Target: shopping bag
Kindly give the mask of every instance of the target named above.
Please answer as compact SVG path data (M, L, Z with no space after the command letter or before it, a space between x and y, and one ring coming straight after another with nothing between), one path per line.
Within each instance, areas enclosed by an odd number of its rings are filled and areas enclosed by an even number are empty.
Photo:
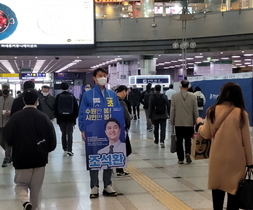
M170 151L171 153L175 153L177 150L176 141L177 141L175 132L175 128L176 127L172 126L172 130L171 133L172 131L171 138L171 146Z
M207 159L209 158L209 154L211 145L211 139L204 139L199 133L195 133L193 137L192 145L191 150L191 154L192 158L196 160L201 159Z
M251 180L252 170L251 172L248 166L245 176L245 178L244 179L240 181L238 189L237 194L239 198L239 208L244 209L253 209L253 180Z

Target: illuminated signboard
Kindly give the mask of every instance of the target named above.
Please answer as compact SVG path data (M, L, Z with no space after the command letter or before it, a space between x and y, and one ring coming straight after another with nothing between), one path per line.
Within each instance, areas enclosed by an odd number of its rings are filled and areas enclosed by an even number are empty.
M151 83L160 84L170 84L170 75L140 75L136 76L130 76L129 79L129 84L132 85L136 85L134 84L138 85Z
M13 80L19 79L19 74L17 73L12 73L14 74L10 73L0 73L0 80L4 80L9 79L10 80L15 79Z
M21 79L34 79L43 78L41 79L46 78L46 73L21 73Z
M6 48L38 48L44 45L74 46L91 45L95 44L94 25L94 0L73 0L75 1L64 0L1 0L0 7L0 46Z

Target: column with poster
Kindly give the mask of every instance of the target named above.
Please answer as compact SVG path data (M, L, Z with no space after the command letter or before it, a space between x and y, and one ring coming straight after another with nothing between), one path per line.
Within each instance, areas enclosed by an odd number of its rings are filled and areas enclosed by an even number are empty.
M85 110L85 118L86 150L86 160L87 170L96 170L112 168L122 168L126 167L127 162L126 153L125 136L124 125L124 118L123 111L122 107L87 107Z

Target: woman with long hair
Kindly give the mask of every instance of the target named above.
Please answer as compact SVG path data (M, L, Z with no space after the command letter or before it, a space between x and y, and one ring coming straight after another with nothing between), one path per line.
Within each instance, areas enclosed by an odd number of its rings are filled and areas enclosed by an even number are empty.
M202 122L202 118L197 118L197 130L204 139L212 138L209 160L209 165L208 188L212 190L213 206L213 210L222 210L224 201L225 193L229 194L228 195L227 210L239 210L239 205L238 198L236 195L239 183L244 177L247 164L248 165L252 165L252 151L248 115L245 109L244 101L241 89L239 85L233 82L228 82L221 87L221 92L219 97L215 104L207 110L206 118L204 125Z

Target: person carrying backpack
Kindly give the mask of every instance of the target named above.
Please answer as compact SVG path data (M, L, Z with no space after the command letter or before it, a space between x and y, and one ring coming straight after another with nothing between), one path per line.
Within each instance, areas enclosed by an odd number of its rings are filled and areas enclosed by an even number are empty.
M155 93L154 94L150 96L149 105L149 118L154 126L154 138L155 136L154 144L158 144L159 142L159 129L160 131L160 142L161 148L164 148L165 147L164 143L166 132L166 122L169 116L168 114L170 110L169 109L169 102L166 95L160 93L161 89L161 85L156 85L154 89Z
M199 116L202 116L202 111L203 113L204 106L206 102L206 99L203 93L202 92L200 87L196 86L196 87L193 94L195 95L197 99L197 103L198 107Z
M54 115L57 120L57 124L58 124L62 133L62 147L64 151L64 154L69 156L73 156L75 154L72 152L73 136L73 128L76 123L76 119L78 116L78 110L79 112L77 101L74 95L71 93L67 91L69 87L68 83L62 82L61 85L61 89L64 91L56 96L55 105Z
M146 87L146 90L141 93L140 102L143 106L143 108L145 112L146 119L147 131L148 129L151 133L152 131L152 124L149 118L148 110L149 108L149 99L152 94L153 96L153 91L151 89L152 84L150 83L148 83Z

